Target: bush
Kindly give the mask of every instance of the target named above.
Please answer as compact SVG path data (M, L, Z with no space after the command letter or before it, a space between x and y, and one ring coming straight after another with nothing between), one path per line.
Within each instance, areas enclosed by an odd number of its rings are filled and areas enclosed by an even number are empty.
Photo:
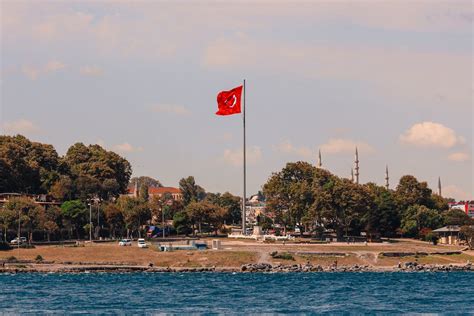
M288 253L278 253L277 251L273 251L275 252L270 253L270 256L275 259L291 260L293 261L295 260L292 254Z
M10 245L9 244L9 243L1 241L0 242L0 251L5 251L10 250L12 249Z
M43 257L41 255L37 255L35 259L36 263L37 261L38 263L43 261Z

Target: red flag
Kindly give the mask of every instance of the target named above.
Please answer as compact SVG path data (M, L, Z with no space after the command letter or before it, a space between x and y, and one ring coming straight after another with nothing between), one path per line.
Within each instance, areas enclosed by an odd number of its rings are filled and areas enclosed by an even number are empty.
M243 86L240 86L228 91L221 91L217 96L218 112L217 110L216 115L229 115L241 113L241 97Z

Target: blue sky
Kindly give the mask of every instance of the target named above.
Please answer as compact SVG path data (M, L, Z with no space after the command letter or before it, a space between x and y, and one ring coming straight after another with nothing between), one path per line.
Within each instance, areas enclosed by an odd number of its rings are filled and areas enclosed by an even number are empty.
M392 188L403 174L413 174L435 189L439 175L442 180L444 194L460 199L473 198L473 168L472 31L473 13L470 1L385 1L333 2L237 1L119 2L1 1L1 100L0 127L3 134L21 133L35 140L53 144L62 155L73 142L98 143L127 157L133 165L134 175L148 175L174 187L181 177L192 175L207 190L241 194L241 116L215 117L217 92L240 85L243 78L247 78L248 184L250 192L256 192L272 173L281 169L286 162L301 160L315 163L318 149L322 151L324 167L340 176L349 177L356 144L360 153L361 181L383 183L385 164L389 165Z

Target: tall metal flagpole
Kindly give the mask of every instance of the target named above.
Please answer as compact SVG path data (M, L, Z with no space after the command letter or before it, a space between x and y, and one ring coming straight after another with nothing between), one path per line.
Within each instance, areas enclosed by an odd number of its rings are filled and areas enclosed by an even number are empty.
M246 119L245 108L246 102L245 98L246 92L246 82L244 78L243 83L243 188L242 211L242 234L246 235Z

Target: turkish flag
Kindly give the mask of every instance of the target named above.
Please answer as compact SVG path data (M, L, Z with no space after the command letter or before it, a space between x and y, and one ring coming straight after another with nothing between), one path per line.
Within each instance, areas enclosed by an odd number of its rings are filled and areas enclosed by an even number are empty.
M216 115L229 115L241 113L241 97L243 86L240 86L228 91L221 91L217 96L218 112L217 110Z

